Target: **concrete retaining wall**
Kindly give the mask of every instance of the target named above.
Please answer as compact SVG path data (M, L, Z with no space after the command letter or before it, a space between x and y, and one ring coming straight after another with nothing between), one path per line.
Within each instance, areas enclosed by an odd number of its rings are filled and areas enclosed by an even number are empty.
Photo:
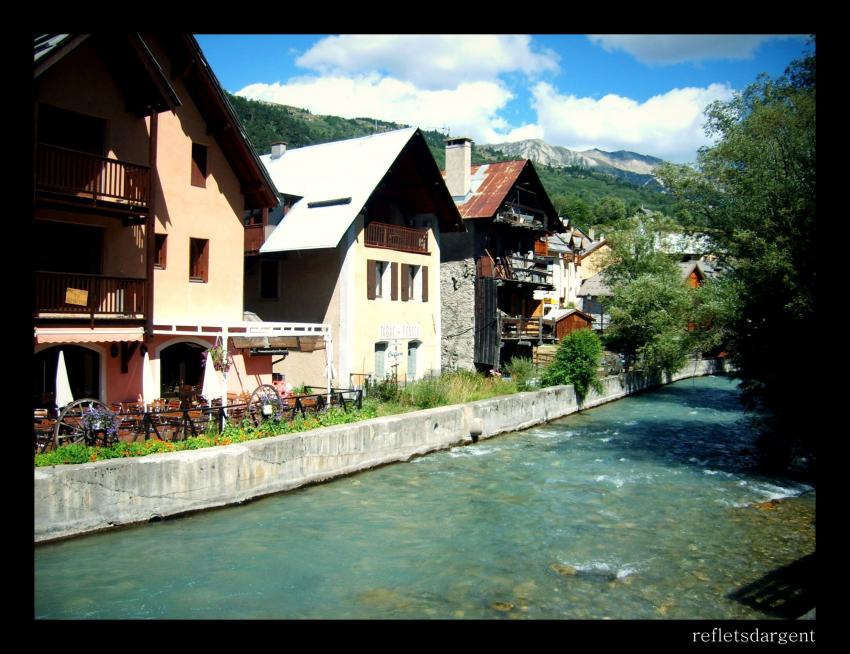
M573 413L579 409L572 386L560 386L465 404L436 408L226 446L198 450L34 469L35 542L42 542L133 523L232 504L389 463L503 433L519 430ZM589 408L659 384L659 380L645 380L637 373L603 379L604 389L602 394L591 393L581 408ZM664 382L723 371L722 362L700 361Z

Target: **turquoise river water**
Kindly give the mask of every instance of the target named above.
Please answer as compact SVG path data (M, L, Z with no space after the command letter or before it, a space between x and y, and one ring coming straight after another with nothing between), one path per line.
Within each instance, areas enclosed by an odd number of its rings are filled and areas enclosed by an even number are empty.
M755 473L752 438L739 405L736 383L722 376L683 381L533 428L230 508L39 546L35 550L35 617L42 618L518 618L522 619L677 618L737 619L773 617L731 597L737 591L815 552L815 490L810 486Z

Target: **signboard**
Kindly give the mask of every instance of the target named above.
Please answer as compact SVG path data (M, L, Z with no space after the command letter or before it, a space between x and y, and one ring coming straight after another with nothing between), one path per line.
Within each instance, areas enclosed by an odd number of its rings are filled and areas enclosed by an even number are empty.
M66 294L65 303L68 304L80 306L87 306L88 302L88 291L80 289L66 288Z
M411 339L420 339L421 329L419 324L383 324L379 326L379 334L378 338L382 340Z

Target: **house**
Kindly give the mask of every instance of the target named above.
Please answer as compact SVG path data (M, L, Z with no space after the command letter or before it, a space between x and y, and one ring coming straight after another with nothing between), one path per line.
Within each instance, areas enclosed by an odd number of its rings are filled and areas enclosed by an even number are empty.
M587 234L576 226L570 227L568 219L562 219L563 231L546 237L548 253L553 259L552 291L535 291L535 297L544 300L544 315L557 308L574 307L580 303L578 296L582 281L601 270L604 265L605 254L610 248L602 235L598 240L593 240L593 229Z
M330 324L334 344L332 352L293 351L275 366L275 372L285 375L287 383L317 385L327 372L328 358L336 387L356 388L369 379L395 378L407 381L440 372L441 313L440 258L443 237L465 228L420 130L409 128L290 150L280 143L260 158L281 194L283 204L265 218L255 219L257 236L246 248L245 298L249 309L267 320Z
M164 397L200 383L203 351L217 343L230 347L230 335L248 332L243 316L243 211L267 209L277 204L276 190L248 140L193 36L182 34L104 34L44 35L34 38L34 231L37 241L34 288L34 400L37 407L52 405L57 359L62 350L75 399L94 398L110 404L141 399L144 364L149 357L155 386ZM227 383L231 392L251 392L260 382L271 381L271 357L236 352ZM253 324L253 334L263 334L268 326Z
M543 300L535 296L535 291L552 291L552 259L549 255L545 236L556 231L561 224L530 159L472 166L471 161L472 140L465 138L446 139L446 183L466 226L466 232L445 235L441 256L442 314L443 327L442 366L447 369L464 368L484 371L495 370L515 356L531 358L533 347L556 339L552 325L543 320Z

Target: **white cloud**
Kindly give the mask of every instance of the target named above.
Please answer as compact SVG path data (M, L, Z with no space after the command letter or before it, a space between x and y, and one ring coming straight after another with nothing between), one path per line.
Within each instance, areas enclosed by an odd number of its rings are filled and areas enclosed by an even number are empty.
M347 118L366 117L407 124L427 129L449 127L453 135L467 136L480 143L495 139L504 139L504 133L510 126L498 115L513 96L503 83L485 81L462 83L451 89L439 90L422 89L410 82L371 74L362 76L347 77L339 76L294 78L283 84L252 84L238 91L237 95L256 100L261 100L305 108L314 113L339 116Z
M496 81L500 74L519 72L529 76L558 71L558 55L550 49L533 50L531 37L526 35L342 35L323 38L296 61L298 65L325 75L342 76L374 72L409 81L422 89L453 89L461 84L473 81Z
M630 54L642 63L663 65L680 63L688 61L752 59L755 52L761 44L769 40L779 38L806 38L801 36L749 35L591 35L587 38L592 42L599 45L609 52L621 50Z
M711 101L732 99L733 90L725 85L713 84L706 88L689 88L675 89L641 103L628 98L611 94L598 99L559 94L550 84L540 82L533 88L534 104L538 117L537 122L545 133L547 142L578 150L584 150L596 147L608 151L629 150L680 163L693 161L698 147L711 144L703 129L705 108Z

